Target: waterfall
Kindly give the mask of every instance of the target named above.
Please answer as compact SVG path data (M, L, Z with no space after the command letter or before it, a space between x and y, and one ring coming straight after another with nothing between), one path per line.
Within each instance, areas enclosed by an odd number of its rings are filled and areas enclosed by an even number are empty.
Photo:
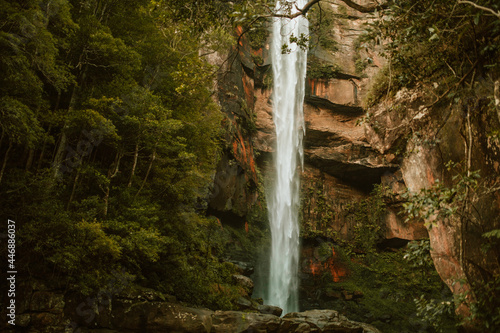
M304 133L303 107L307 52L294 44L288 47L292 50L287 54L282 54L282 46L289 43L289 38L292 34L296 37L308 34L308 21L302 15L292 20L284 18L275 18L273 24L273 35L271 47L271 54L273 73L273 118L276 130L276 143L275 152L273 157L276 170L276 175L271 193L268 197L268 211L272 238L270 268L270 279L268 287L267 303L281 307L284 313L298 311L298 296L299 232L298 212L300 204L300 196L299 161L303 167L303 153L302 140ZM303 8L306 0L297 0L297 7ZM278 0L275 8L280 9L282 3ZM292 6L292 13L296 11L296 6Z

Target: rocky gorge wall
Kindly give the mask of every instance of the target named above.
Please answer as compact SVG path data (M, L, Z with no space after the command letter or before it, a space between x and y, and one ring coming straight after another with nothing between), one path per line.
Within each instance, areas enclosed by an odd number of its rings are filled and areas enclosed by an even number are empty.
M337 52L329 52L319 48L310 51L310 57L320 59L321 65L327 68L339 66L334 78L311 77L308 73L304 110L306 133L304 141L304 169L302 175L303 211L303 230L316 231L328 228L348 239L352 236L354 225L346 216L345 210L348 205L366 198L375 184L383 183L397 190L405 188L399 164L392 153L381 152L372 143L367 125L359 125L366 115L361 103L369 89L372 78L383 65L385 60L372 51L359 49L357 39L363 31L362 26L368 19L353 11L350 19L341 18L333 28ZM214 190L209 202L209 212L221 218L222 222L237 221L243 225L247 213L258 200L258 183L265 185L266 180L257 178L272 177L272 170L269 166L274 146L275 137L272 116L272 80L268 53L269 44L257 49L250 47L249 37L244 36L237 50L237 56L220 79L218 100L226 115L228 145L217 170L214 181ZM406 226L393 209L389 208L384 219L386 238L410 240L428 237L422 223ZM356 73L356 62L366 63L363 73ZM329 217L325 225L322 216L327 213ZM334 5L333 10L342 11ZM261 189L262 200L265 191Z
M349 217L349 206L369 197L371 189L380 185L388 189L392 198L386 204L380 225L383 240L381 244L386 247L402 247L409 241L430 238L431 254L437 272L455 295L474 300L474 286L500 272L496 248L486 254L481 249L484 233L500 227L500 195L498 191L499 140L486 135L499 128L499 118L480 100L463 102L459 105L433 107L432 99L420 89L409 90L405 89L369 108L363 106L376 75L386 63L375 49L360 47L359 40L364 24L372 18L341 6L332 5L332 13L337 17L332 29L336 45L335 53L318 47L310 51L310 58L318 63L309 64L304 112L306 131L304 142L304 168L302 176L302 233L305 240L317 237L341 236L346 242L354 238L358 221ZM215 178L215 192L210 203L210 212L222 219L232 216L245 223L246 214L259 199L264 202L264 193L256 188L265 184L265 177L273 177L269 166L274 143L271 82L267 45L257 49L251 47L244 37L238 51L238 55L219 90L219 100L229 120L232 146L227 149ZM450 160L457 165L468 165L468 171L481 170L482 181L473 199L465 199L455 205L464 212L461 217L432 214L423 219L416 218L405 224L405 216L400 214L405 193L417 193L423 189L435 189L436 183L454 187L458 170L444 167ZM331 270L333 265L315 262L314 249L304 245L302 263L303 282L313 278L320 271ZM466 316L470 313L466 301L457 311ZM329 72L323 78L314 71L319 66ZM344 274L340 268L332 276ZM232 185L223 180L228 174Z

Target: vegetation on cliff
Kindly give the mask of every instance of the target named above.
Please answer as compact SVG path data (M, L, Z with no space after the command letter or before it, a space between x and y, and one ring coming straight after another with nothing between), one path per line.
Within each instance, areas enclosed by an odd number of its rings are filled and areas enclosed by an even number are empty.
M456 224L454 237L459 245L457 258L464 277L456 277L454 284L463 284L469 287L456 300L457 309L466 304L471 309L469 314L462 310L465 324L486 331L495 332L500 326L500 318L497 287L500 280L500 267L497 260L490 259L498 256L498 239L492 234L500 224L496 215L489 215L490 208L483 208L495 201L494 192L499 193L497 174L491 164L498 163L496 135L500 121L494 94L500 75L500 7L496 1L397 1L390 5L380 14L382 19L375 20L367 30L366 40L382 44L388 63L375 82L371 93L366 100L368 106L391 96L402 88L422 90L428 101L424 111L429 115L430 123L412 124L409 136L413 146L406 152L411 154L411 149L433 145L445 154L441 155L443 172L441 178L431 187L407 196L406 211L413 217L424 218L429 229L441 222ZM465 151L455 152L451 142L440 142L441 137L448 140L453 137L450 131L460 131ZM446 126L449 119L459 120L460 128ZM472 248L487 240L489 242L476 251Z

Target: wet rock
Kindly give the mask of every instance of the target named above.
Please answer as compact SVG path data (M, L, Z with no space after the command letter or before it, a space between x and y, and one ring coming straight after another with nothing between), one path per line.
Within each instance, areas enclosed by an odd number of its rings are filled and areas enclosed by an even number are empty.
M239 310L247 310L252 309L252 302L249 300L243 297L239 297L235 302Z
M249 262L238 261L230 260L229 260L227 261L233 264L234 264L239 271L241 276L242 275L249 276L253 274L254 272L254 268L253 264Z
M252 299L260 305L263 305L264 303L263 299L261 298L254 298Z
M336 311L332 310L312 310L308 311L289 313L283 317L283 323L280 329L280 332L329 332L352 333L381 333L377 329L367 324L351 321ZM306 325L299 326L303 323Z
M253 291L254 285L254 284L253 280L246 276L242 275L233 275L232 277L234 282L238 285L242 287L248 294L249 295L251 295Z
M370 326L351 321L332 310L316 310L287 314L284 318L280 318L283 309L269 305L260 305L256 302L242 297L239 301L241 306L246 307L245 311L253 311L257 310L261 313L253 312L231 311L215 311L204 309L187 307L180 304L156 299L162 295L143 290L146 294L140 295L133 291L121 293L106 304L96 302L84 301L74 294L68 294L63 297L56 292L44 291L39 291L32 306L40 310L33 310L29 313L18 314L16 323L18 327L22 327L31 332L60 332L77 329L83 333L104 333L127 332L132 331L157 333L161 332L178 333L182 332L213 333L251 332L255 333L290 332L312 332L379 333ZM54 310L60 309L64 303L66 308L65 312Z
M282 313L283 311L284 310L279 307L270 305L259 305L257 308L258 311L263 314L271 314L279 317Z
M47 312L41 312L39 313L32 313L30 317L30 324L36 327L46 329L50 327L53 327L61 325L62 321L63 320L61 315L59 314L55 314Z
M241 332L277 332L281 324L281 318L270 314L250 313L231 311L217 311L213 314L212 321L213 324L211 332L216 333Z

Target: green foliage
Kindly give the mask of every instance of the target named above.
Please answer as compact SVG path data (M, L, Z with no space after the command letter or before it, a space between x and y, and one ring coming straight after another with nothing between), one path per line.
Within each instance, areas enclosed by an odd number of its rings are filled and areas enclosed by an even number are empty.
M281 53L284 54L288 54L293 51L290 47L291 44L296 44L300 49L305 50L307 49L309 41L309 36L303 33L302 32L300 36L295 36L292 32L289 37L289 43L286 43L282 44L281 49Z
M414 299L416 305L417 311L417 315L432 326L436 332L447 332L454 331L454 327L453 322L449 323L449 318L453 318L455 306L453 302L449 300L445 300L427 299L423 294L419 298Z
M447 292L437 299L433 298L439 295L422 294L418 297L414 297L417 312L416 313L424 322L433 327L436 332L444 332L455 331L455 321L454 317L455 303L452 301L450 292ZM434 264L430 254L430 243L429 239L425 239L418 241L412 241L408 244L403 258L407 261L410 266L421 270L422 274L422 279L428 280L427 272L434 269Z
M34 147L37 142L41 140L43 134L43 130L38 119L32 110L26 105L20 101L9 96L2 96L0 99L0 119L2 132L2 136L7 136L12 144L25 144L30 147Z
M333 64L325 61L313 56L309 56L307 63L307 77L315 79L332 79L337 77L341 69L337 64Z
M346 208L347 214L346 219L354 224L354 239L348 243L348 247L365 252L374 251L376 243L383 237L384 229L383 231L382 222L386 212L386 208L388 197L386 188L382 185L376 184L369 197L358 202L353 203Z
M474 293L476 297L476 302L471 305L471 319L476 320L480 323L484 332L497 332L500 327L500 302L498 298L500 291L500 275L498 273L488 280L474 285Z
M302 198L301 207L301 218L300 216L301 226L300 230L302 238L314 238L318 236L322 236L332 238L336 235L330 226L334 217L334 207L332 203L324 192L323 187L318 183L313 183L312 186L308 187L305 194Z
M395 85L392 74L389 70L389 66L387 64L376 74L372 81L371 85L367 94L364 99L363 104L368 107L374 106L378 102L383 98L381 97L387 96L397 90L400 86Z
M487 181L481 179L478 171L472 171L465 173L455 170L460 166L450 161L447 165L448 171L456 172L448 186L438 180L431 188L423 189L418 194L411 194L407 193L402 196L408 200L403 205L408 216L407 220L418 218L424 218L429 229L436 221L446 219L450 221L459 221L462 225L473 219L473 213L469 207L479 200L481 196L490 193L490 186ZM457 299L456 304L464 303L469 305L471 310L471 317L463 318L464 322L471 322L485 332L496 332L500 326L500 318L498 298L492 295L497 295L500 290L498 273L494 269L482 277L480 282L471 283L470 294L464 294L462 299ZM439 318L449 312L449 304L422 297L416 300L419 314L439 330L444 327ZM485 256L495 255L498 248L500 234L496 228L482 234L485 241L480 247ZM428 259L422 255L421 250L412 246L411 251L406 255L407 259L424 264Z
M500 239L500 229L494 229L496 230L492 230L483 234L482 236L486 238L493 238Z
M452 177L453 185L448 187L443 183L437 180L433 186L429 188L423 188L416 195L409 192L404 193L402 197L408 201L403 204L405 210L408 215L406 221L418 218L424 219L427 227L432 227L432 222L436 218L440 219L444 218L448 218L459 213L459 209L463 209L463 203L469 193L469 189L477 189L478 181L480 177L479 170L471 172L469 175L458 174ZM454 164L450 162L447 164L448 168L452 168Z
M419 241L412 241L408 243L406 253L403 258L409 262L413 267L433 267L433 263L432 259L430 255L430 243L429 239L424 239Z
M340 298L332 300L322 298L318 301L320 307L341 309L345 315L354 320L365 321L369 319L371 324L385 332L409 332L422 331L440 329L446 332L456 332L451 291L443 283L435 270L430 254L429 240L411 241L406 248L388 252L382 251L377 246L384 237L383 221L388 203L395 200L389 191L381 185L375 186L369 197L341 208L345 215L339 218L345 219L353 228L354 237L347 241L337 235L329 227L334 217L334 206L316 186L309 189L302 204L303 224L301 229L304 237L310 238L327 237L338 244L323 242L318 249L318 256L323 262L332 256L332 246L335 252L335 267L340 264L348 275L336 283L328 270L320 277L322 288L332 295L338 294ZM349 300L341 294L362 295ZM431 300L426 303L432 305L427 309L423 300Z
M343 266L347 268L348 276L338 282L333 282L329 272L320 278L325 289L339 294L346 293L363 295L358 298L347 300L342 296L332 301L320 302L320 307L342 309L343 313L351 319L364 322L368 321L383 332L403 332L434 331L433 322L429 322L430 317L419 316L418 313L436 314L434 318L435 324L445 332L456 332L455 326L456 322L453 311L452 295L447 286L444 285L434 268L428 265L416 266L404 258L410 249L401 249L388 252L381 252L375 248L363 254L355 254L343 245L333 245L337 259ZM424 300L430 299L429 304L439 304L439 309L425 310ZM322 247L331 254L332 244L324 242ZM428 256L428 250L424 249L420 252Z
M387 201L392 200L386 188L377 184L367 198L362 200L340 205L336 205L334 201L328 198L320 184L316 183L312 187L307 188L301 204L301 236L305 238L326 237L334 240L342 244L350 253L355 252L369 252L375 250L375 245L383 238L383 219L386 213ZM332 228L333 221L338 219L342 219L353 226L353 239L347 240L340 238Z
M322 5L312 7L308 13L308 17L310 29L310 33L309 48L312 49L318 48L333 53L338 51L338 43L335 37L334 30L334 23L335 18L333 10L329 5L324 6Z
M248 41L251 48L255 50L258 50L264 47L266 41L269 35L269 33L268 29L264 26L261 25L256 27L252 27L247 34Z
M242 116L237 117L237 122L240 126L244 133L248 135L252 135L256 133L257 132L256 121L256 114L251 111L247 104L245 100L239 98L238 102L240 106L242 112Z
M228 3L208 1L84 1L62 0L49 3L30 0L21 4L2 1L0 7L3 23L0 27L0 122L1 131L0 148L5 166L0 177L0 216L18 221L18 268L59 288L68 288L88 294L100 288L113 277L113 270L123 270L135 278L135 283L174 294L181 300L197 305L228 309L239 292L229 279L235 268L221 263L221 227L203 216L206 194L220 151L222 114L212 97L214 67L200 53L200 49L207 54L223 49L233 41Z
M354 62L355 60L355 73L359 75L361 75L368 65L368 63L367 61L362 59L358 56L359 57L355 57Z
M429 0L417 1L404 0L388 4L389 8L381 12L382 18L374 21L367 29L367 38L376 44L384 44L384 48L391 67L391 90L400 87L411 87L418 83L432 89L440 96L444 92L455 92L461 88L456 84L473 73L487 69L498 68L498 58L500 49L497 39L500 32L500 20L496 17L470 5L444 0L433 1ZM475 3L498 11L498 4L492 0L483 0ZM433 88L433 83L439 83L438 89Z

